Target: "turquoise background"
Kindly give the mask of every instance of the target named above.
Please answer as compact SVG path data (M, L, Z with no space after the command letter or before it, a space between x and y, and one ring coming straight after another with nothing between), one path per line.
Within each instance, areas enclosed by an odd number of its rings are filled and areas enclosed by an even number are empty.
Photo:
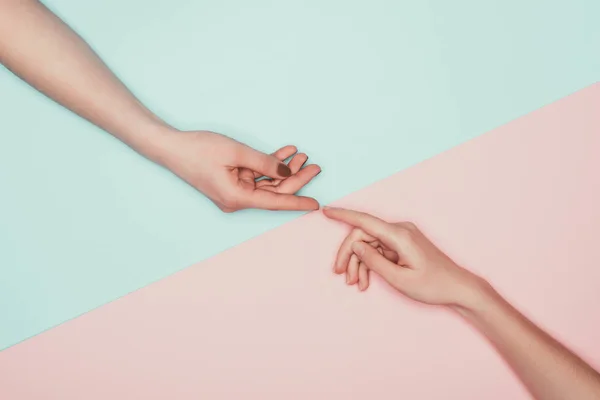
M292 142L323 167L323 173L303 191L325 204L598 81L600 74L600 1L502 0L372 1L310 0L303 1L183 0L175 1L109 0L100 2L51 0L47 4L85 37L126 84L159 115L180 129L209 129L225 133L267 152ZM98 129L42 96L0 67L0 350L297 217L299 213L273 213L258 211L222 214L198 193Z

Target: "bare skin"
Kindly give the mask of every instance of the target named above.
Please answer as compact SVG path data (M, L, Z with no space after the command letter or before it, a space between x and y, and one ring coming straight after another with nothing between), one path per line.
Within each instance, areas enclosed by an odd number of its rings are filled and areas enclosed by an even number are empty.
M223 135L206 131L181 132L160 119L141 103L111 71L80 36L37 0L0 0L0 62L15 74L52 99L116 137L147 158L165 167L208 197L223 211L230 212L246 208L255 208L275 210L315 210L320 208L316 199L294 195L321 171L317 165L304 165L308 158L305 154L298 154L295 146L286 146L271 154L262 153ZM283 160L293 157L287 166ZM263 176L271 179L256 180Z
M394 288L411 299L422 303L448 307L455 311L487 337L512 368L533 396L539 400L587 400L600 399L600 374L581 359L530 321L505 300L483 279L458 265L439 249L411 222L389 223L371 215L355 211L336 208L324 208L324 214L329 218L343 222L354 228L341 245L334 266L334 271L339 274L345 274L348 285L357 284L362 291L369 287L369 272L377 273Z

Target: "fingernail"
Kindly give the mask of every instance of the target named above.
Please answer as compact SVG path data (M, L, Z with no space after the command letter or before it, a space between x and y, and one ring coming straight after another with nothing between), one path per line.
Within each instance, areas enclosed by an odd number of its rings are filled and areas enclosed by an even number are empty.
M346 283L349 284L350 282L350 278L349 274L346 274Z
M278 165L278 169L277 171L280 176L287 177L291 176L291 172L290 168L286 165L282 163Z
M353 252L360 258L364 253L365 249L363 244L359 242L354 242L351 247Z

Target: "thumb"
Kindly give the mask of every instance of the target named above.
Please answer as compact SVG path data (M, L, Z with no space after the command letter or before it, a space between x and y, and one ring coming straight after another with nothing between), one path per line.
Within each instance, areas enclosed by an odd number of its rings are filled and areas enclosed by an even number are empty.
M354 242L352 245L352 250L362 263L366 265L368 269L374 271L389 283L394 286L394 282L397 278L400 267L387 259L373 247L363 242Z
M283 179L291 176L292 173L289 167L278 159L275 156L263 153L247 146L244 146L244 149L239 156L238 162L240 167L244 167L268 177L275 179Z

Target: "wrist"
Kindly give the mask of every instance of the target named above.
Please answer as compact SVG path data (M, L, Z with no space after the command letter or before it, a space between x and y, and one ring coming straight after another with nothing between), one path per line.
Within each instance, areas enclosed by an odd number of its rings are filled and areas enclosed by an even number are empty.
M491 285L483 278L474 275L464 291L460 301L452 305L450 307L464 317L476 316L477 315L485 312L497 302L499 295Z
M168 160L170 144L172 141L173 136L177 135L177 130L167 125L159 124L153 124L147 127L134 139L129 144L135 151L152 161L166 168Z

